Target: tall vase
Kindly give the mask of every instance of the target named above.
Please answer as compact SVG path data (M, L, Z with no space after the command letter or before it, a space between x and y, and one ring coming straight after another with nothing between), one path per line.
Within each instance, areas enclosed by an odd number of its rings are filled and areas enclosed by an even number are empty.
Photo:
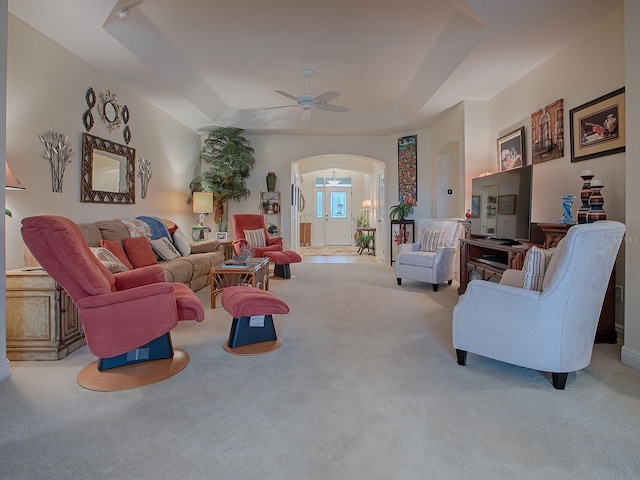
M577 215L578 223L581 224L587 223L587 216L590 208L589 205L589 198L592 192L591 187L591 180L594 176L591 170L583 170L581 177L583 180L583 185L582 189L580 193L580 197L582 204L578 211Z
M560 224L572 225L576 223L573 217L571 209L573 204L574 196L572 195L565 195L561 196L562 202L563 214L562 218L557 222Z
M603 181L599 180L591 180L591 188L592 192L589 198L589 203L590 209L587 216L587 223L593 223L600 220L606 220L606 213L603 209L604 199L601 193L601 189L604 188Z
M267 188L268 192L275 192L277 177L275 173L276 172L268 172L267 177L266 175Z

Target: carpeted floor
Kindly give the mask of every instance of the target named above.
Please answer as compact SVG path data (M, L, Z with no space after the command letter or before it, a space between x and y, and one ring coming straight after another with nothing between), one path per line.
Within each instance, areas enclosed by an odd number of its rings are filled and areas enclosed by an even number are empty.
M294 264L295 279L273 279L270 290L290 305L290 314L274 319L284 345L275 352L257 357L233 356L222 348L232 320L222 308L208 309L208 289L198 292L208 311L204 323L184 322L173 331L173 345L188 352L192 362L179 374L163 382L139 389L104 394L83 389L76 384L76 374L94 358L85 347L58 362L11 362L11 378L0 384L0 479L134 479L170 478L191 479L418 480L429 479L517 480L528 479L640 479L640 373L621 364L618 345L595 345L591 366L569 376L566 391L554 391L549 375L469 354L467 367L457 366L451 342L451 311L457 300L457 282L433 292L429 284L407 281L397 286L392 268L381 262Z

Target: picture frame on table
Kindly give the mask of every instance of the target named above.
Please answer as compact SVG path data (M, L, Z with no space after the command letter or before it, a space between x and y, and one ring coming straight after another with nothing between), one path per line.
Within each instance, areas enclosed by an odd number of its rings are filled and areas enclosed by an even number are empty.
M227 242L228 240L228 232L216 232L216 240L219 242Z
M497 139L497 148L499 168L499 172L507 171L512 169L521 167L526 165L526 158L524 144L524 126L523 126Z
M616 90L570 110L571 163L624 152L626 148L625 87Z

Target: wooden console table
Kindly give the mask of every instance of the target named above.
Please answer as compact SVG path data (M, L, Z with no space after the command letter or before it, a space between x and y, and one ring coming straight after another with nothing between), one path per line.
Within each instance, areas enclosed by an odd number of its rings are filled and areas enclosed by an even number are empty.
M7 358L11 360L58 360L86 344L75 304L67 293L43 270L27 270L17 269L6 271L6 344Z

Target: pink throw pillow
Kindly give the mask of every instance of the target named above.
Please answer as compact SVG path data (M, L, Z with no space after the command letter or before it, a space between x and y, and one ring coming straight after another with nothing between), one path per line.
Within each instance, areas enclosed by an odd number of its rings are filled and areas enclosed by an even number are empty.
M112 253L130 270L134 269L134 268L122 247L118 242L110 240L106 240L102 239L101 242L101 247L108 249Z
M131 238L127 238L123 239L124 248L131 262L135 268L139 268L155 264L157 263L157 259L147 238L145 237L135 237Z

